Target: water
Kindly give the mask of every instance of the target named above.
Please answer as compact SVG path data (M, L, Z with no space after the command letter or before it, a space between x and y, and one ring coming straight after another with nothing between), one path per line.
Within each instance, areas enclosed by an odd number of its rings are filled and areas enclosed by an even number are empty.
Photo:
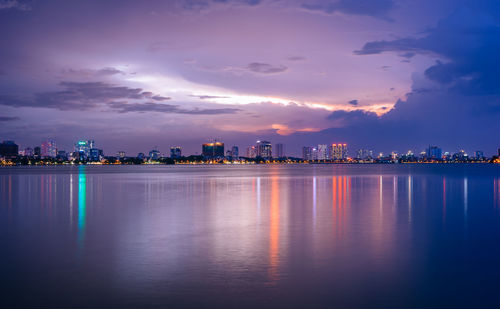
M426 307L491 307L500 305L500 165L299 165L277 166L97 166L0 168L0 272L2 276L1 308L31 307L100 308L120 307L379 307L417 308Z

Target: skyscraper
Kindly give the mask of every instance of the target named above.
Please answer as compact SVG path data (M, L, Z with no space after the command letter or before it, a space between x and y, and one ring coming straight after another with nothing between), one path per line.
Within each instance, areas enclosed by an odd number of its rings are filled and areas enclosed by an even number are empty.
M276 157L281 158L285 157L285 148L284 144L280 143L276 143L278 144L275 144L275 149Z
M347 155L348 153L347 148L347 144L343 143L339 143L337 144L332 144L330 150L331 148L331 158L334 160L343 160L347 159Z
M57 156L57 147L55 141L51 140L47 140L41 143L41 156L44 157L48 157L53 158Z
M322 144L317 146L317 159L320 160L326 160L328 157L328 148L326 144Z
M211 143L204 143L202 146L202 154L204 157L211 158L220 158L224 157L224 143L215 141Z
M318 156L317 148L309 146L305 146L304 148L303 146L303 159L309 161L313 160L317 160Z
M257 151L256 146L248 146L246 152L246 156L249 158L255 158L257 155Z
M239 150L238 146L233 146L231 150L231 155L233 159L238 159L239 157Z
M257 141L256 147L257 149L257 156L266 159L268 159L272 157L272 146L270 142L266 141Z
M158 160L160 157L160 151L156 149L154 149L149 152L149 156L150 160Z
M182 151L180 146L172 146L170 149L170 158L180 158L182 155Z
M442 149L436 146L429 146L426 151L426 154L427 158L434 159L442 159Z
M81 160L86 160L90 155L90 145L89 141L81 140L75 144L75 151L78 155L78 158Z

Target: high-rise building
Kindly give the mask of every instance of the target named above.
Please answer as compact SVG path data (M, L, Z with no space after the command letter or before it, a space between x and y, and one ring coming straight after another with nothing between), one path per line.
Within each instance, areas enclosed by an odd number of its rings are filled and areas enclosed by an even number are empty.
M328 155L328 146L325 144L321 144L317 146L317 159L320 160L327 160L329 156Z
M121 158L125 158L126 154L126 152L124 151L118 151L117 153L117 157Z
M278 144L275 144L275 149L276 157L280 158L284 158L286 156L285 153L285 148L284 144L280 143L276 143Z
M479 160L484 158L484 153L485 152L481 151L477 150L479 151L475 151L475 159Z
M55 158L57 155L57 147L55 141L51 140L47 140L41 143L41 155L42 157L46 157Z
M238 159L239 157L239 150L238 146L233 146L231 150L231 157L234 159Z
M61 150L57 152L57 154L56 158L60 160L68 160L68 153L65 151Z
M28 157L32 157L34 154L34 152L32 148L28 147L24 150L24 155Z
M220 158L224 157L224 143L215 141L211 143L204 143L202 146L202 154L204 157L211 158Z
M330 148L331 158L331 159L336 160L343 160L347 159L348 152L347 149L347 144L343 143L340 143L336 144L332 144Z
M317 160L318 156L317 148L309 146L305 146L304 148L303 146L303 159L308 161L313 160Z
M498 153L497 154L499 158L500 156L500 148L498 148Z
M91 148L89 151L89 155L88 159L91 161L101 161L104 155L103 154L103 150L95 148Z
M357 153L357 158L360 159L369 159L373 158L373 151L365 149L359 149Z
M79 159L82 160L86 160L90 155L90 146L89 141L81 140L75 144L75 151L77 154Z
M18 156L19 149L18 145L13 142L15 141L2 141L4 142L0 143L0 157L10 158L14 158Z
M442 159L442 149L436 146L429 146L426 151L426 157L430 159Z
M159 159L161 155L159 150L155 149L154 149L149 152L149 156L150 160L157 160Z
M170 158L180 158L182 155L182 151L180 146L172 146L170 149Z
M266 159L268 159L272 157L272 146L270 142L266 141L257 141L256 145L257 151L257 156Z
M40 157L41 155L41 148L39 146L35 146L37 147L34 147L34 156L36 157Z
M255 158L257 155L257 150L256 146L248 146L246 152L246 156L249 158Z

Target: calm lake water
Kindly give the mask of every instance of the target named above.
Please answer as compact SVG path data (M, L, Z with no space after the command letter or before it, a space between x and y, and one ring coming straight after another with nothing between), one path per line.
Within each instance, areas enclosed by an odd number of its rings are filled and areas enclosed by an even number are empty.
M417 308L428 307L499 307L500 300L500 166L488 165L298 165L276 166L97 166L0 168L0 268L2 287L1 308L29 307L102 308L119 307L339 307Z

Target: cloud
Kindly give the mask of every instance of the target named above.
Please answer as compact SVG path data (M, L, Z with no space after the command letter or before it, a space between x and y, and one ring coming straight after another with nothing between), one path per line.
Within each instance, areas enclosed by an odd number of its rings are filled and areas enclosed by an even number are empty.
M350 100L348 103L351 105L356 106L358 105L358 100Z
M308 3L301 6L304 8L313 11L317 11L328 14L332 14L337 12L345 14L358 15L364 15L391 21L393 20L387 16L389 12L395 5L393 0L339 0L337 1L320 1L312 4Z
M0 116L0 122L8 122L13 121L20 120L20 118L15 116Z
M307 59L306 57L300 56L292 56L285 58L290 61L302 61Z
M206 109L201 109L197 108L190 110L182 109L175 105L168 104L147 102L148 103L138 103L116 102L111 102L107 104L111 108L116 110L120 113L138 112L140 113L149 112L172 113L180 114L201 115L209 115L230 114L234 114L240 111L240 109L230 108Z
M32 9L30 5L21 1L15 0L0 0L0 10L5 9L15 9L23 11L28 11Z
M112 67L104 67L106 68L98 69L99 70L91 69L77 69L79 70L71 69L63 69L62 72L65 75L81 76L86 77L91 76L100 77L113 76L111 75L122 74L122 75L126 74L125 72Z
M221 99L230 98L226 96L204 95L190 95L190 97L193 97L198 98L202 100L211 99Z
M0 105L16 107L27 107L50 108L61 110L86 110L97 107L99 105L114 100L121 100L125 99L134 100L142 100L151 99L157 101L165 101L170 99L170 98L157 95L144 91L140 88L131 88L123 86L118 86L101 82L70 82L66 81L59 84L65 89L60 91L37 93L32 96L8 95L0 95Z
M281 73L287 71L288 67L281 65L273 65L265 63L254 62L247 65L246 69L253 72L257 73L266 74L272 74Z

